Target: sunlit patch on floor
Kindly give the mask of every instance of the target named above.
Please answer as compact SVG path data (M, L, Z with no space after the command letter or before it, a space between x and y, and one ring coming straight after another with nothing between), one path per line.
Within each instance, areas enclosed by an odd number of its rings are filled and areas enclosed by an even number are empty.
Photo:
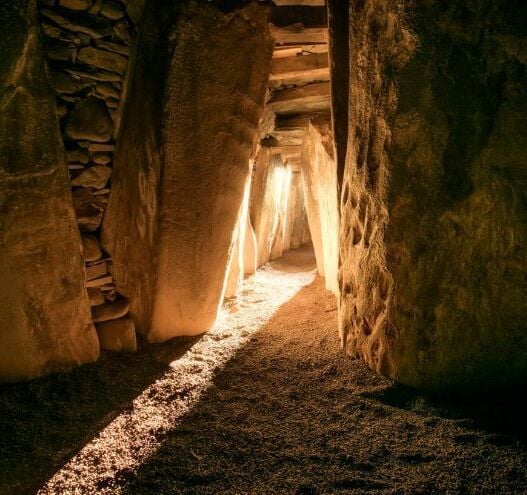
M199 401L200 397L211 385L214 374L224 366L244 344L265 325L281 306L293 297L299 290L314 281L315 273L308 261L303 267L288 265L286 261L270 264L245 281L242 291L236 300L229 301L219 315L217 324L192 347L183 357L171 363L166 373L136 398L128 411L120 415L105 428L39 490L38 495L73 494L118 494L127 478L158 449L167 433L176 427L181 419Z

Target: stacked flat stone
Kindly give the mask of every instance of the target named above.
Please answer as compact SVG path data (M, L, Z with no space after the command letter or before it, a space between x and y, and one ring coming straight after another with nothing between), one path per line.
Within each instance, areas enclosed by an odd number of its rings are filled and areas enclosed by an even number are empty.
M131 45L136 36L137 13L132 3L124 0L39 0L39 9L42 32L45 39L50 70L50 82L57 96L57 113L60 121L70 175L74 208L82 238L86 268L86 286L92 308L92 316L97 328L102 348L117 351L136 350L136 336L133 322L128 313L128 301L117 293L111 274L111 259L103 252L99 239L100 228L109 198L115 140L120 123L121 103Z

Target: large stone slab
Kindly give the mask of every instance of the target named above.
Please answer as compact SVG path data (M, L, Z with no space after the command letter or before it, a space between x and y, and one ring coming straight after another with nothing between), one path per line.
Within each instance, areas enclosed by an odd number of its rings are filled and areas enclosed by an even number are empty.
M98 339L91 321L89 301L84 286L84 273L81 242L73 210L66 166L53 97L46 75L36 18L36 2L8 2L0 8L0 19L4 35L0 61L0 224L0 381L14 381L32 378L55 371L67 370L74 366L97 359L99 352Z
M115 158L112 194L103 229L104 247L112 256L114 277L120 292L130 300L130 306L137 328L151 341L162 341L177 335L203 333L214 323L221 300L228 258L261 116L272 49L272 42L267 30L265 7L255 4L225 14L214 6L190 2L173 6L173 11L163 6L164 15L159 19L160 4L152 2L147 5L143 21L143 35L132 80L129 103L123 119L124 125Z
M279 232L279 224L283 193L289 185L285 185L286 179L290 177L288 170L282 161L279 155L273 155L270 148L262 147L259 152L256 161L253 187L251 197L251 218L257 242L257 267L262 266L270 260L272 249L276 244L276 237Z
M319 117L309 124L302 146L302 176L304 187L306 209L317 262L317 267L320 275L324 276L326 288L338 295L338 266L339 220L337 182L337 166L333 154L332 134L329 116L327 118Z
M401 11L402 6L371 0L364 2L353 1L353 17L350 23L350 69L349 142L342 194L340 327L347 352L365 360L371 367L408 385L431 388L466 387L523 381L527 378L527 249L526 185L527 157L527 73L522 49L527 31L526 23L518 21L518 12L526 12L521 2L491 2L417 2L413 11Z

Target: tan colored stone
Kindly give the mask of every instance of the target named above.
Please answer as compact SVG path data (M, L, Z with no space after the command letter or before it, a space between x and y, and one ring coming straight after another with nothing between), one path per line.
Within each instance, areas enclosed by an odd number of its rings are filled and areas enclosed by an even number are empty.
M30 379L53 372L63 371L98 358L99 345L89 312L89 299L83 286L84 270L79 236L71 203L71 196L59 127L55 111L55 97L49 90L44 53L40 44L39 26L34 5L23 2L2 2L1 12L3 33L0 63L0 184L0 314L0 382L11 382Z
M168 59L159 53L160 34L153 34L140 48L148 60L135 74L131 86L137 93L131 95L123 122L119 150L115 158L111 199L103 230L103 245L114 261L112 270L119 291L128 294L137 329L151 341L163 341L178 335L194 335L206 331L214 324L220 304L233 233L240 207L264 102L272 44L268 33L265 7L254 3L225 15L213 5L182 2L181 7L185 13L171 20L167 31L180 48ZM151 8L143 20L143 28L159 33L159 16ZM152 67L167 68L168 79L158 77ZM156 134L163 127L160 150ZM196 117L207 114L206 119Z
M107 197L100 195L94 195L91 189L85 188L80 188L73 191L73 204L77 218L77 222L81 231L84 232L92 232L98 229L102 221L102 218L108 201Z
M93 153L91 157L93 162L97 164L103 165L107 165L111 163L112 159L112 154L111 154L107 152L95 152L97 153Z
M85 287L88 288L97 288L97 287L102 289L105 286L112 283L113 279L111 275L105 275L105 276L85 282Z
M76 104L75 108L70 115L65 130L65 136L73 140L86 140L98 142L107 142L113 137L113 122L105 104L99 98L93 97L89 97Z
M112 173L112 169L103 165L96 165L86 169L77 177L70 183L74 186L76 186L99 189L103 188L107 183Z
M105 299L103 295L103 294L99 288L89 287L91 288L87 288L87 291L91 307L100 305L105 303Z
M129 304L127 299L120 299L113 303L99 306L92 308L92 318L94 323L102 322L119 318L126 315L129 310Z
M96 327L102 349L117 352L135 352L137 349L137 344L135 328L133 321L130 317L123 317L125 318L114 319L114 320L97 323Z
M116 21L121 19L125 16L125 12L123 4L121 2L113 0L104 0L103 5L100 11L100 14L109 19L113 21Z
M78 58L82 63L106 70L115 72L119 74L125 74L128 62L126 58L116 53L88 46L83 48L79 51Z
M98 278L107 274L107 266L105 262L99 262L101 263L88 264L86 267L86 281L89 281Z
M313 242L319 274L325 278L326 288L339 295L338 283L339 217L337 190L337 174L336 163L332 155L332 142L331 123L329 117L319 119L314 124L310 123L303 142L302 153L302 176L304 187L305 201L310 230Z
M83 247L84 260L87 262L96 261L102 257L102 251L100 247L99 242L96 236L87 234L84 234L81 236Z

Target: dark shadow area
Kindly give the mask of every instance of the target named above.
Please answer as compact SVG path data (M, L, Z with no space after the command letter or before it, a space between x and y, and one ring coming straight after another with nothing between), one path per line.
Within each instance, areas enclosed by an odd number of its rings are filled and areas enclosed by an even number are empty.
M188 338L178 338L162 345L150 345L133 354L103 353L99 362L78 368L69 373L55 375L25 383L0 386L0 494L5 495L26 495L33 492L59 469L91 439L125 409L129 408L134 398L166 371L169 363L183 355L200 337Z
M497 443L513 443L519 441L524 444L527 440L527 385L496 388L490 388L474 392L438 393L432 394L395 384L391 387L381 392L369 394L370 397L390 406L409 410L426 415L433 415L456 420L463 420L467 426L486 432L490 435L489 439Z
M475 402L473 410L465 409L431 407L428 400L375 374L361 362L344 356L337 337L335 299L324 288L320 278L283 306L258 334L215 377L212 386L179 425L165 436L158 451L135 472L113 481L126 495L167 494L293 494L360 493L393 494L496 493L519 494L527 491L527 453L514 436L495 436L474 427L480 417L486 417L488 411ZM507 404L497 405L495 413L505 415Z

